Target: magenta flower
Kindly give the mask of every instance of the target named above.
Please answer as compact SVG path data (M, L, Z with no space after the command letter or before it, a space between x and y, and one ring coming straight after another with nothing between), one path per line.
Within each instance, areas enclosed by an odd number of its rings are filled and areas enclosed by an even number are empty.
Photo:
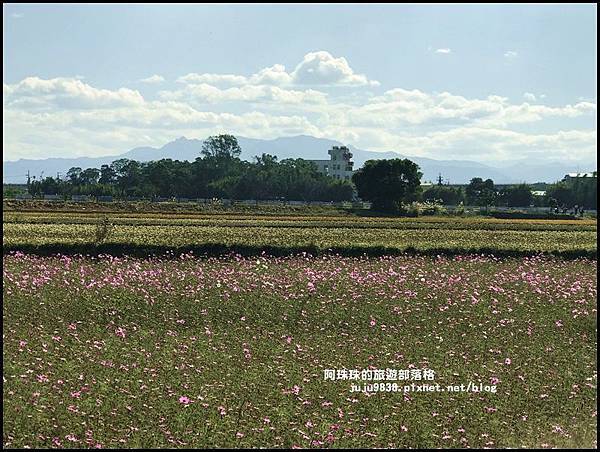
M182 404L187 405L192 402L191 401L188 397L184 396L181 396L179 399L179 402Z

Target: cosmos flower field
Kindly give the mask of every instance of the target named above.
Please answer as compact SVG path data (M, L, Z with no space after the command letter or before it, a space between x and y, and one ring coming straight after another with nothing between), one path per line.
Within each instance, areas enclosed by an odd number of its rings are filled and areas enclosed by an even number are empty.
M597 261L589 256L569 259L539 255L499 258L492 255L416 256L351 257L297 253L285 257L228 255L214 258L174 253L146 258L82 255L38 256L15 251L4 254L3 287L3 444L5 448L220 447L336 448L341 447L596 447L597 323ZM399 391L352 391L353 380L343 378L344 370L386 370L386 383L397 383ZM404 391L405 386L425 383L414 375L416 370L433 371L436 377L426 382L441 387L470 385L471 391ZM405 370L410 379L394 379L389 370ZM328 370L340 370L341 378L325 378ZM472 389L495 386L495 392Z

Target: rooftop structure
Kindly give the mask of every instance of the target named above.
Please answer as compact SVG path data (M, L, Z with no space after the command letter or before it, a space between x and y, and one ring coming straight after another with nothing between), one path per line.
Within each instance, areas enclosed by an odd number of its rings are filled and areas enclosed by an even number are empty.
M597 173L595 172L588 172L584 173L569 173L565 175L564 180L572 179L577 178L593 178L597 177Z
M327 152L330 156L330 160L309 160L316 164L319 171L322 173L340 180L346 180L350 181L353 173L353 168L354 162L351 162L352 154L346 146L334 146Z

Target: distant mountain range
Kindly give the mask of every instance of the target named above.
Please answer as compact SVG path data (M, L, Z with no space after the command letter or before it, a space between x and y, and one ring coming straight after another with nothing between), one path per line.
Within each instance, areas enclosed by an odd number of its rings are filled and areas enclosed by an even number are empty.
M435 181L440 173L444 181L453 184L465 184L473 177L490 178L497 184L517 183L554 182L561 179L569 172L592 171L596 169L596 162L586 162L579 165L559 162L541 162L524 160L504 163L500 166L486 165L472 161L454 160L440 160L418 157L404 156L395 152L378 152L362 150L349 145L353 155L354 167L358 169L369 159L408 158L419 165L423 174L422 181ZM148 161L162 159L185 160L192 161L200 155L203 141L181 137L159 148L147 147L138 147L122 154L95 158L84 157L74 158L23 159L3 162L3 183L25 183L27 171L39 178L41 174L55 177L59 171L63 177L71 167L96 168L121 158L126 158L141 161ZM264 153L278 156L279 160L286 158L328 159L327 150L335 145L339 146L343 144L337 141L302 135L266 140L237 137L242 150L241 159L252 160L254 156Z

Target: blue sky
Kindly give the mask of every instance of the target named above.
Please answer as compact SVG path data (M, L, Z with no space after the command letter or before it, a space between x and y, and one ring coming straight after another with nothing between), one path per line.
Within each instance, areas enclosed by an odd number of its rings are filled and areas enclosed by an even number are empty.
M224 131L259 138L306 134L331 138L369 150L396 150L404 154L491 162L521 158L542 158L596 161L596 5L242 5L3 5L4 160L82 155L110 155L143 145L159 146L181 135L197 138Z

